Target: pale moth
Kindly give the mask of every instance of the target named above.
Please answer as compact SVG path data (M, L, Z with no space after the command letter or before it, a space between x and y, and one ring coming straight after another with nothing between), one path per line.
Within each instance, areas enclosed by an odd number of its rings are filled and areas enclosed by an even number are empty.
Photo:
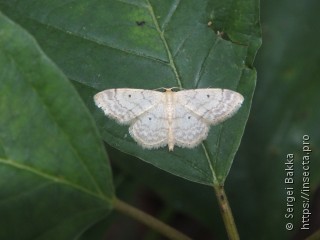
M97 93L94 97L95 104L104 111L105 115L116 120L120 124L130 125L129 132L133 139L144 148L149 149L154 149L168 145L169 151L173 151L175 145L181 147L192 148L196 146L206 139L211 125L215 125L220 123L229 118L236 113L241 106L244 99L242 95L232 90L215 88L184 90L175 92L170 89L165 89L165 92L151 90L122 88L117 89L108 89Z

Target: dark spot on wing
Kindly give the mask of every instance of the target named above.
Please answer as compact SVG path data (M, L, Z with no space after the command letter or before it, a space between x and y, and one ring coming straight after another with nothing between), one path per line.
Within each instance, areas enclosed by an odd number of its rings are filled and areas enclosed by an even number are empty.
M139 26L144 26L146 22L144 21L136 21L136 24Z

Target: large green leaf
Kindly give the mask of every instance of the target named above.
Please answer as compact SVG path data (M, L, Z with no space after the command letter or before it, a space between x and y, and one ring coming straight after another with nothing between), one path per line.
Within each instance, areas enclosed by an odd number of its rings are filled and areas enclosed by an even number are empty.
M107 158L93 122L86 108L77 93L69 82L50 60L46 57L32 37L23 30L1 14L0 21L0 142L0 239L73 239L91 225L99 220L108 213L114 195L110 169Z
M33 1L3 1L0 6L5 12L32 32L46 52L64 71L70 79L74 80L79 91L94 113L104 138L109 144L171 173L193 181L210 185L214 183L223 183L228 173L234 156L238 148L248 115L256 78L255 71L250 68L260 42L259 15L259 2L255 0L221 2L204 0L196 1L191 0L153 1L144 0L128 1L75 1L66 3L65 1L41 1L35 5ZM243 94L245 98L244 104L238 113L230 120L213 128L204 144L192 150L177 148L170 154L166 148L156 150L144 150L131 139L126 126L120 126L113 121L106 118L92 103L93 94L106 88L127 87L153 89L161 87L176 87L188 88L212 87L233 89Z

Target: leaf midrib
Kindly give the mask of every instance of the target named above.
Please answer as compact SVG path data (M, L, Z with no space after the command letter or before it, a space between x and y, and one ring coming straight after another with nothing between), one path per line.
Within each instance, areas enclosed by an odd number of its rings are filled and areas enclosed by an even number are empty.
M160 28L159 24L154 13L152 6L149 0L146 0L148 4L148 8L151 16L162 41L165 46L169 60L169 64L173 71L175 75L176 80L179 87L182 89L182 85L181 78L177 70L176 65L173 58L173 54L171 52L166 39L164 35L164 33ZM217 182L216 174L212 165L212 162L209 155L208 151L206 147L202 142L201 144L205 154L212 176L213 185L214 184L218 183ZM171 18L174 13L175 12L171 12ZM214 47L215 45L216 41L213 45ZM167 24L169 20L165 23ZM176 6L175 11L177 8Z

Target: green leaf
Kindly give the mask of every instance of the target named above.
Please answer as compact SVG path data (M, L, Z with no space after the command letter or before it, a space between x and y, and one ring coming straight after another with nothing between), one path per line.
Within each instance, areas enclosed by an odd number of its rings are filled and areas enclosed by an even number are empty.
M94 114L104 138L108 143L124 152L131 154L166 171L189 180L209 185L223 183L228 173L241 139L249 112L257 74L250 67L260 43L259 13L258 2L254 0L221 2L204 0L196 1L189 0L179 1L116 1L110 0L102 2L77 1L66 4L62 1L45 2L31 7L30 1L2 1L1 6L5 12L32 32L46 52L64 71L68 77L76 82L77 87ZM129 135L127 126L121 126L105 117L92 103L92 96L103 89L125 87L152 89L163 87L204 88L210 87L231 89L240 92L245 98L242 108L232 119L212 128L207 139L203 145L191 150L178 148L171 154L166 148L155 150L145 150L138 146ZM218 34L217 30L223 31L223 35Z
M83 231L106 215L110 209L112 199L114 195L110 169L105 153L93 121L85 106L71 84L41 50L33 38L21 28L0 14L0 125L0 215L0 239L74 239Z

